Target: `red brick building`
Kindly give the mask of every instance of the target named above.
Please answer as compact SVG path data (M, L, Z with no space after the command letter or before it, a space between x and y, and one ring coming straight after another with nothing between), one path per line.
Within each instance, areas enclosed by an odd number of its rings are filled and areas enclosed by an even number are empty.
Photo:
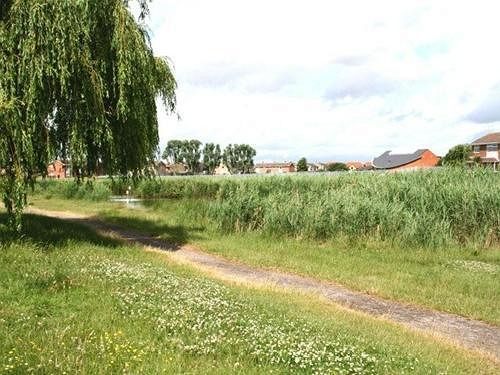
M476 140L471 143L473 154L475 158L479 157L482 164L491 165L496 169L500 163L500 132L488 134Z
M441 159L428 149L420 149L411 154L391 154L391 151L387 151L373 160L373 168L381 170L392 170L415 169L431 168L436 166Z
M50 164L47 168L47 177L52 178L58 178L56 179L68 177L67 176L67 167L65 163L64 163L60 160L56 160Z
M356 170L360 170L364 167L364 163L356 161L349 161L345 163L345 164L349 170L353 171Z
M155 161L154 164L154 170L156 175L159 176L168 176L173 175L186 174L187 170L186 166L183 164L179 163L175 164L171 164L161 160L159 161Z

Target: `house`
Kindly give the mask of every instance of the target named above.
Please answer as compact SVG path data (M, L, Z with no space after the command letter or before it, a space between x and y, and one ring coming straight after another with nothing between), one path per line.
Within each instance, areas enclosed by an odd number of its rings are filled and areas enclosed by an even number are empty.
M159 161L154 161L154 172L156 176L164 176L168 175L167 169L167 165L168 165L165 161L161 160L157 160Z
M488 134L476 140L471 143L473 155L474 158L478 158L482 164L494 166L492 168L496 169L500 162L500 132Z
M54 161L48 165L47 170L47 177L52 178L64 178L68 176L68 172L67 165L60 160L56 160Z
M428 149L420 149L410 154L391 154L391 151L387 151L373 160L373 168L381 170L393 170L414 169L431 168L436 166L441 159Z
M188 169L186 165L182 163L176 163L172 164L167 164L166 169L168 174L173 175L186 174L188 171Z
M185 165L181 163L171 164L165 161L161 160L154 162L154 170L156 175L159 176L165 176L181 174L185 174L187 171L187 169Z
M260 174L273 174L288 173L295 172L296 170L294 163L290 162L286 162L282 163L275 162L273 163L259 163L255 165L255 173Z
M345 164L350 171L354 171L363 169L364 167L364 163L356 161L349 161L345 163Z
M308 172L320 172L325 170L326 166L324 163L319 163L309 163L307 164L308 168Z
M358 170L363 171L369 171L374 169L373 162L369 161L368 162L364 162L362 167Z
M222 163L215 169L214 174L217 175L229 175L231 174L227 166Z
M345 164L350 171L363 171L372 170L373 168L372 162L367 162L351 161L347 161L349 162L345 162Z
M317 163L307 163L307 171L310 172L317 172L319 167Z

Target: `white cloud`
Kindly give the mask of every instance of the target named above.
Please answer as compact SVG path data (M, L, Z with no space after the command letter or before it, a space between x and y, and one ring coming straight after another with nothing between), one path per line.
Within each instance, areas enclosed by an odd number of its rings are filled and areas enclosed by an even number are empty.
M330 0L286 1L182 0L154 0L151 6L152 15L150 21L155 51L172 59L179 82L179 110L182 120L160 114L161 144L172 138L192 138L222 143L250 143L258 149L257 159L295 160L302 156L312 159L336 160L356 158L369 159L387 149L410 152L427 146L440 155L455 144L470 141L480 132L500 129L500 123L490 116L495 110L493 92L500 79L500 49L496 48L500 25L497 21L500 3L486 0L470 2L418 0L406 1L336 1ZM480 121L470 117L487 104Z

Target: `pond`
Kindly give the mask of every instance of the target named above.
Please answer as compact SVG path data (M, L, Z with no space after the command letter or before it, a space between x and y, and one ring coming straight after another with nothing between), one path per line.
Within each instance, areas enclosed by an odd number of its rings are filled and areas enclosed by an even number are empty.
M129 196L111 196L109 201L114 202L121 203L130 208L138 208L143 207L143 200L138 198L136 198Z

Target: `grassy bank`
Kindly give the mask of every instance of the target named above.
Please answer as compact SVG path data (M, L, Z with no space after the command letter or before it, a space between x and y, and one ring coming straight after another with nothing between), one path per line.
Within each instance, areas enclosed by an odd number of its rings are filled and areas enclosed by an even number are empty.
M167 257L101 237L83 226L35 216L28 216L22 240L10 238L1 225L0 266L0 372L5 373L215 373L288 373L293 372L386 373L495 373L498 369L494 363L441 342L412 333L393 325L351 313L302 297L261 290L253 291L219 283L170 262Z
M500 174L485 170L449 170L396 174L347 174L327 176L220 178L203 177L171 178L143 181L133 189L135 195L150 199L142 209L127 209L103 199L122 190L123 186L104 181L75 188L74 183L54 181L39 185L33 200L39 207L94 213L101 217L175 242L195 244L204 250L253 265L284 270L342 283L351 288L387 298L411 303L500 324L500 247L498 240L500 213Z
M33 199L34 205L43 208L91 213L103 219L181 244L193 244L206 251L249 264L269 268L275 268L342 283L351 288L387 298L416 304L473 318L500 324L500 252L499 248L478 249L474 247L449 247L437 249L413 247L402 248L374 241L354 244L347 240L331 239L322 241L305 238L301 239L263 234L257 231L221 234L216 225L209 219L191 215L200 204L200 200L168 200L155 202L143 208L127 208L123 205L106 202L86 202L82 204L75 200L48 199L38 196Z

